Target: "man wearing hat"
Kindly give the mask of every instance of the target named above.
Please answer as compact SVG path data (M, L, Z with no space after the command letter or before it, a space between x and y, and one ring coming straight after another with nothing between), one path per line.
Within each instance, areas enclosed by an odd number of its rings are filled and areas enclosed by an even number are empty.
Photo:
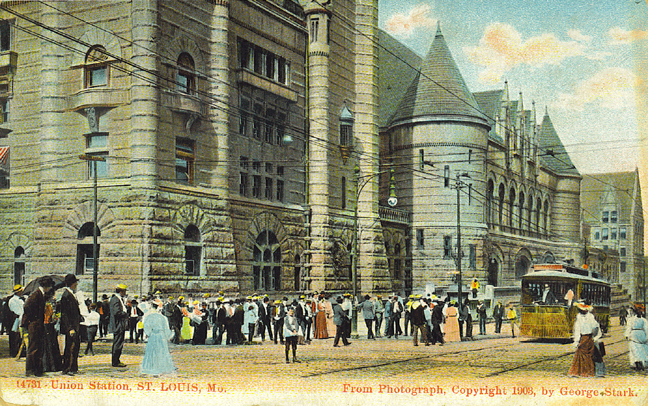
M27 328L29 335L28 347L26 361L26 375L43 376L43 362L42 364L43 355L45 332L44 320L45 316L46 293L50 291L54 285L54 281L49 277L44 277L40 282L40 286L32 293L26 301L24 307L24 312L22 320L22 325Z
M371 339L371 340L375 339L373 332L373 323L375 316L375 306L374 302L368 294L364 296L364 300L358 305L362 312L366 327L367 327L367 339Z
M109 298L107 294L102 294L102 300L98 307L99 315L100 313L99 332L100 338L108 335L108 327L110 319L110 313Z
M351 344L347 339L345 333L346 329L345 327L346 323L351 323L347 313L343 310L342 305L343 301L342 297L338 297L333 305L333 310L334 314L333 319L336 326L336 334L334 340L333 346L338 347L339 340L342 339L344 345L347 346Z
M22 296L23 290L23 286L20 284L16 284L13 289L13 295L8 302L8 314L6 318L7 328L9 331L9 335L10 357L16 357L20 348L21 340L20 324L24 309L24 300Z
M279 339L281 344L284 344L284 339L283 328L284 320L286 313L285 304L280 300L276 300L272 311L274 324L274 342L276 345Z
M129 317L125 301L126 299L127 286L123 284L119 284L116 289L110 300L110 317L109 330L113 335L113 340L111 352L112 356L112 367L126 367L126 365L119 360L123 349L125 334L128 327L128 319Z
M60 320L60 332L65 335L65 347L63 357L63 366L62 373L66 375L74 375L78 370L78 357L80 346L80 328L81 318L79 303L76 297L75 292L77 287L78 281L74 274L67 274L65 277L65 286L60 302L61 317Z

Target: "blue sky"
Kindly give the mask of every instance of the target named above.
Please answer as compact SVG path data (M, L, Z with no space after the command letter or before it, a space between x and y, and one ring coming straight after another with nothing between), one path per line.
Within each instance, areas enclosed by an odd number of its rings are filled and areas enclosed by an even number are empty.
M539 121L547 108L558 133L578 170L585 174L639 169L646 180L641 158L643 145L648 144L648 56L648 6L645 0L569 0L506 1L502 0L475 1L459 0L379 0L379 26L421 56L426 55L439 21L447 42L468 86L472 92L502 88L507 79L512 99L522 91L525 109L535 100Z

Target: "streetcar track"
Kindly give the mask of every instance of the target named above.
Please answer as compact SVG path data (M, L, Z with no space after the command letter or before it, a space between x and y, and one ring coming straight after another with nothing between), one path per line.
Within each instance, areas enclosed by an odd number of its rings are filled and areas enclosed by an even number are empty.
M430 354L421 356L413 357L375 364L365 365L347 368L339 368L330 370L301 376L303 378L307 378L343 372L355 371L359 370L384 367L385 366L394 365L406 362L441 356L452 355L488 350L489 350L510 345L508 344L472 349L468 349L448 352L444 353Z
M518 342L516 343L507 343L479 348L457 350L443 353L436 353L393 360L345 368L336 368L304 375L301 375L302 378L308 378L340 373L380 368L419 360L450 356L469 353L476 353L482 351L491 350L503 347L508 347L522 343ZM551 360L562 358L574 354L574 351L570 351L563 354L537 359L531 362L504 369L500 371L480 376L484 378L496 376ZM409 373L431 369L429 364L424 367L414 368L409 368L407 371L390 373L388 376L402 375L404 373ZM628 354L628 350L612 356L608 356L608 358L614 359ZM623 339L613 342L606 342L605 345L610 346L625 342Z
M510 368L507 368L500 371L491 373L481 377L492 377L500 375L509 372L524 368L545 362L549 360L554 360L559 358L563 358L570 355L574 355L574 351L570 351L563 354L557 355L552 355L551 357L547 357L527 363ZM606 346L609 346L624 342L624 340L621 340L610 343L605 343ZM626 351L614 356L610 356L609 358L617 358L628 353L628 351Z

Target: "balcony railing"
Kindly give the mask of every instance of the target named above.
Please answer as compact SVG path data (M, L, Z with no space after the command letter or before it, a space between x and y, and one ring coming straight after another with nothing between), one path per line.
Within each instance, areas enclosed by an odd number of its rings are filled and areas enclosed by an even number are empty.
M412 221L412 217L411 213L403 210L395 209L390 207L384 206L379 206L379 215L381 220L386 221L403 224L410 225Z

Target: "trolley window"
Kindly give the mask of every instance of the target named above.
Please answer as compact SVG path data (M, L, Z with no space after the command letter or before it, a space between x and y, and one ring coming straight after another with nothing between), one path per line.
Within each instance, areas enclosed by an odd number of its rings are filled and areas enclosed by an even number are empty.
M587 301L595 306L610 306L610 287L591 283L583 283L581 295L581 299Z
M576 292L575 283L571 281L541 280L524 280L522 283L522 290L523 292L522 303L528 305L532 304L541 305L567 305L567 301L566 297L569 290Z

